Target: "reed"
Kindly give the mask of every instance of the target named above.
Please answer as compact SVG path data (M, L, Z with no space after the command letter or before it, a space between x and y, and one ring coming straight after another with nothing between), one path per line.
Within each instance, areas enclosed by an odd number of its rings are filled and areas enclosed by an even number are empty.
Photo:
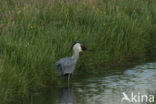
M95 73L93 72L105 70L105 66L115 63L135 58L136 59L143 59L147 56L155 57L156 49L156 2L153 0L103 0L79 1L61 1L39 0L1 0L0 3L0 102L3 103L12 101L15 97L27 95L31 91L40 88L44 88L48 84L57 81L53 68L55 61L62 57L71 55L71 46L75 40L81 41L86 40L85 46L96 51L86 53L85 55L81 54L81 55L76 68L77 73L86 72Z

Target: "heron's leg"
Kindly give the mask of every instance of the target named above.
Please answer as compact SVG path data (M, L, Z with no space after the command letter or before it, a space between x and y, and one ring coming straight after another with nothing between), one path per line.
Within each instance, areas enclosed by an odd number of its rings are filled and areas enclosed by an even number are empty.
M68 86L69 88L70 78L70 74L68 74Z

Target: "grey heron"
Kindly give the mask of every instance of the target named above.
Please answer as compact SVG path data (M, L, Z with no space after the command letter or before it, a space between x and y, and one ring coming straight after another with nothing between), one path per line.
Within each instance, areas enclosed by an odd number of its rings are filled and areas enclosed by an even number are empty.
M55 64L58 74L58 76L62 76L67 75L68 77L68 85L69 83L70 77L74 70L75 70L75 66L77 61L79 57L79 53L83 51L85 51L88 49L80 42L75 42L72 47L73 51L73 55L70 57L65 57L58 60Z

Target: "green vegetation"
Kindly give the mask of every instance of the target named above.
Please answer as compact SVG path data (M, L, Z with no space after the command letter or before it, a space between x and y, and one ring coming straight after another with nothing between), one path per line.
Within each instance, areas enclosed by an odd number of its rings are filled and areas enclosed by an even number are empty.
M71 46L75 40L81 41L86 40L86 46L91 49L95 50L94 52L81 55L81 61L78 62L77 67L77 73L86 72L94 73L96 71L100 71L105 70L104 66L107 66L113 63L121 62L132 59L143 59L147 56L154 56L156 52L156 2L153 0L97 0L99 1L92 0L84 1L59 2L47 0L1 0L0 3L0 103L8 102L12 101L16 97L27 95L28 92L40 88L44 88L47 84L51 84L56 81L56 78L53 69L54 62L62 57L71 55Z

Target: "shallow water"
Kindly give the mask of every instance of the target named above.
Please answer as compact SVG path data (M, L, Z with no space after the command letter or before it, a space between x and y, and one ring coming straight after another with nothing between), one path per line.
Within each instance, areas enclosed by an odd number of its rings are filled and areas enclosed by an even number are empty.
M29 101L30 104L141 104L148 102L149 102L150 95L155 96L156 92L156 63L147 63L147 64L135 66L136 67L124 70L111 70L112 74L107 75L103 76L94 76L86 78L82 78L82 80L75 80L73 81L71 86L69 87L65 87L54 89L52 89L48 91L36 94L32 94L32 95ZM126 100L120 101L124 97L123 93L125 93L129 98L132 102L130 103L130 102ZM136 94L135 103L134 100L131 100L131 96L132 92L135 96ZM148 99L141 99L142 94L143 95L147 95ZM156 98L154 98L155 102L156 104Z

